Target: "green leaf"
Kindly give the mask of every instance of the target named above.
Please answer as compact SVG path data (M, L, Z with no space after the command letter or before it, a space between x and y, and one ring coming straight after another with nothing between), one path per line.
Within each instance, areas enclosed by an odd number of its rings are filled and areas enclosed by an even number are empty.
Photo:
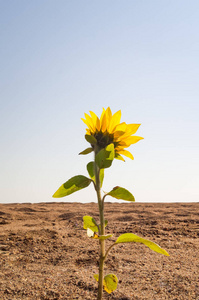
M134 234L130 233L125 233L120 236L115 243L116 244L120 243L137 242L145 244L147 246L154 251L158 253L160 253L164 255L169 256L169 255L166 250L163 249L158 245L151 241L140 237Z
M94 232L98 232L98 227L96 222L95 219L90 216L84 216L83 219L83 227L84 229L88 229L88 228L92 230Z
M127 190L121 187L117 186L118 187L114 187L113 190L106 194L107 195L111 196L117 199L121 199L123 200L130 201L134 202L135 200L134 196Z
M94 166L94 162L92 161L93 162L89 162L87 165L87 170L91 179L95 182Z
M97 142L96 138L94 136L90 135L85 135L85 137L86 141L93 145L95 145Z
M90 153L94 150L92 149L94 148L90 147L88 148L83 151L78 154L80 155L85 155Z
M100 169L100 187L102 187L104 178L104 169Z
M105 148L101 149L97 154L95 158L95 161L98 166L100 169L109 168L111 165L115 155L114 146L113 142L112 144L110 144Z
M98 238L98 239L103 240L105 240L113 236L112 234L107 234L109 235L100 235Z
M93 217L89 216L84 216L83 219L83 227L84 229L88 229L88 228L94 232L98 232L98 228L97 223ZM105 220L105 227L107 226L108 222L109 221ZM100 229L100 224L99 227Z
M118 279L116 275L112 274L109 274L105 276L103 282L104 290L108 292L109 293L113 292L117 287ZM95 274L93 275L96 281L98 282L99 280L99 275L97 274Z
M108 222L109 221L105 219L104 222L105 228L107 226ZM100 225L99 226L100 228Z
M109 274L105 276L104 279L104 283L103 281L104 286L104 290L110 294L111 293L117 288L118 279L116 275L112 274Z
M71 194L77 191L87 187L91 182L91 179L88 178L82 175L78 175L73 177L66 182L55 192L53 196L54 198L58 198L66 196Z
M106 227L108 223L108 220L106 220L104 221L105 227ZM101 229L101 225L99 225L100 230Z
M98 282L99 278L99 275L97 274L95 274L93 275L96 281Z
M87 170L91 179L95 182L97 181L95 181L94 166L94 162L92 161L93 162L89 162L87 165ZM104 176L104 169L100 169L100 181L101 187L102 187Z

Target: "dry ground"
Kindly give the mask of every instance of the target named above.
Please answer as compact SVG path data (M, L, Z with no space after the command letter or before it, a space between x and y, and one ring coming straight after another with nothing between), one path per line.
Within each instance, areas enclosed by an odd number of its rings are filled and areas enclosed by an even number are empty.
M97 203L82 204L78 203L49 203L25 204L0 204L0 299L31 299L35 300L60 299L70 299L95 300L97 293L97 285L92 275L98 273L98 254L99 246L97 240L89 239L82 227L82 217L87 214L98 219ZM169 252L170 258L154 252L144 245L132 243L115 246L110 253L105 269L105 273L113 273L117 275L119 282L117 290L111 294L104 293L104 299L126 300L130 299L144 300L165 299L186 300L199 299L199 256L198 252L199 246L199 203L146 204L142 203L105 203L105 216L108 220L107 233L114 233L113 239L107 241L107 247L122 233L131 232L154 241Z

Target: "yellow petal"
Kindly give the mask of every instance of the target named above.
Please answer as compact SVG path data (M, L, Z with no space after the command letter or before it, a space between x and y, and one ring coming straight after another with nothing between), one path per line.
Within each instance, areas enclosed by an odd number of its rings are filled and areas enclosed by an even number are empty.
M100 124L102 121L103 117L105 113L105 110L104 107L101 115L100 118Z
M95 130L95 129L92 119L89 115L85 113L85 116L86 120L82 119L83 121L92 131L93 133Z
M125 138L124 136L124 139L122 135L121 138L121 143L120 141L119 145L127 145L124 147L128 147L132 144L135 144L136 143L140 140L144 138L142 137L136 136L132 136Z
M130 159L134 160L134 157L133 156L129 151L125 150L119 150L119 153L125 156L130 158Z
M126 128L127 133L131 135L136 133L136 132L141 124L127 124L127 130Z
M114 137L114 141L118 141L116 140L120 139L121 136L125 134L125 132L123 131L116 131L113 133Z
M107 115L105 110L104 109L103 107L104 113L101 113L104 115L100 117L102 117L100 121L101 125L101 131L104 132L107 130Z
M106 110L106 126L107 124L106 129L109 133L110 132L109 127L110 129L110 125L112 118L112 113L110 108L109 106Z
M91 123L86 120L82 118L81 119L90 129L86 128L88 129L85 129L90 131L91 128L90 124Z
M90 114L92 118L94 126L97 130L98 131L100 131L100 121L96 114L94 112L90 111Z
M118 111L112 116L109 127L109 133L113 133L114 130L116 126L120 123L121 115L121 110Z
M114 131L122 131L126 132L127 128L127 124L124 122L115 126Z
M116 159L121 160L125 162L124 158L118 153L116 153L115 156Z
M91 134L91 130L87 128L86 127L86 131L90 136Z
M108 121L109 123L112 117L112 113L110 107L108 107L106 111L106 114L107 116Z

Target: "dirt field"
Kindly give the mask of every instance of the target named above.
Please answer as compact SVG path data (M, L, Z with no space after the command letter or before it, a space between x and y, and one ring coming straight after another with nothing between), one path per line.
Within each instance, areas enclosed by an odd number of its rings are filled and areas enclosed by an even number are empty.
M76 299L95 300L97 296L97 284L92 275L98 273L98 254L99 246L98 241L87 237L86 232L82 226L82 216L87 215L93 216L98 221L98 211L96 203L83 204L77 203L50 203L28 204L0 204L0 299L43 299L67 299L72 300ZM131 232L145 238L150 239L169 252L169 258L154 252L142 244L131 243L118 245L113 248L106 262L105 273L114 273L119 278L118 289L110 295L104 292L104 299L126 300L130 299L145 300L167 299L184 300L199 299L199 203L146 204L142 203L105 203L105 216L109 223L105 232L115 234L106 244L107 248L122 233Z

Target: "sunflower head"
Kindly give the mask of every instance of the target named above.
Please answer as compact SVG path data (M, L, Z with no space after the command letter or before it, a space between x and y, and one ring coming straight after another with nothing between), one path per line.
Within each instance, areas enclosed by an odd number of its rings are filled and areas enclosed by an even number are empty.
M99 119L94 112L90 111L90 116L85 113L85 119L82 118L83 122L89 127L86 130L86 140L89 141L94 151L96 146L98 150L106 148L110 144L114 145L115 154L115 158L120 159L124 161L124 159L121 155L134 159L132 154L124 148L128 148L132 144L133 144L144 138L137 136L132 135L135 134L140 125L141 124L127 124L124 122L120 123L121 115L121 111L119 110L113 115L109 106L105 111L104 107L102 113Z

